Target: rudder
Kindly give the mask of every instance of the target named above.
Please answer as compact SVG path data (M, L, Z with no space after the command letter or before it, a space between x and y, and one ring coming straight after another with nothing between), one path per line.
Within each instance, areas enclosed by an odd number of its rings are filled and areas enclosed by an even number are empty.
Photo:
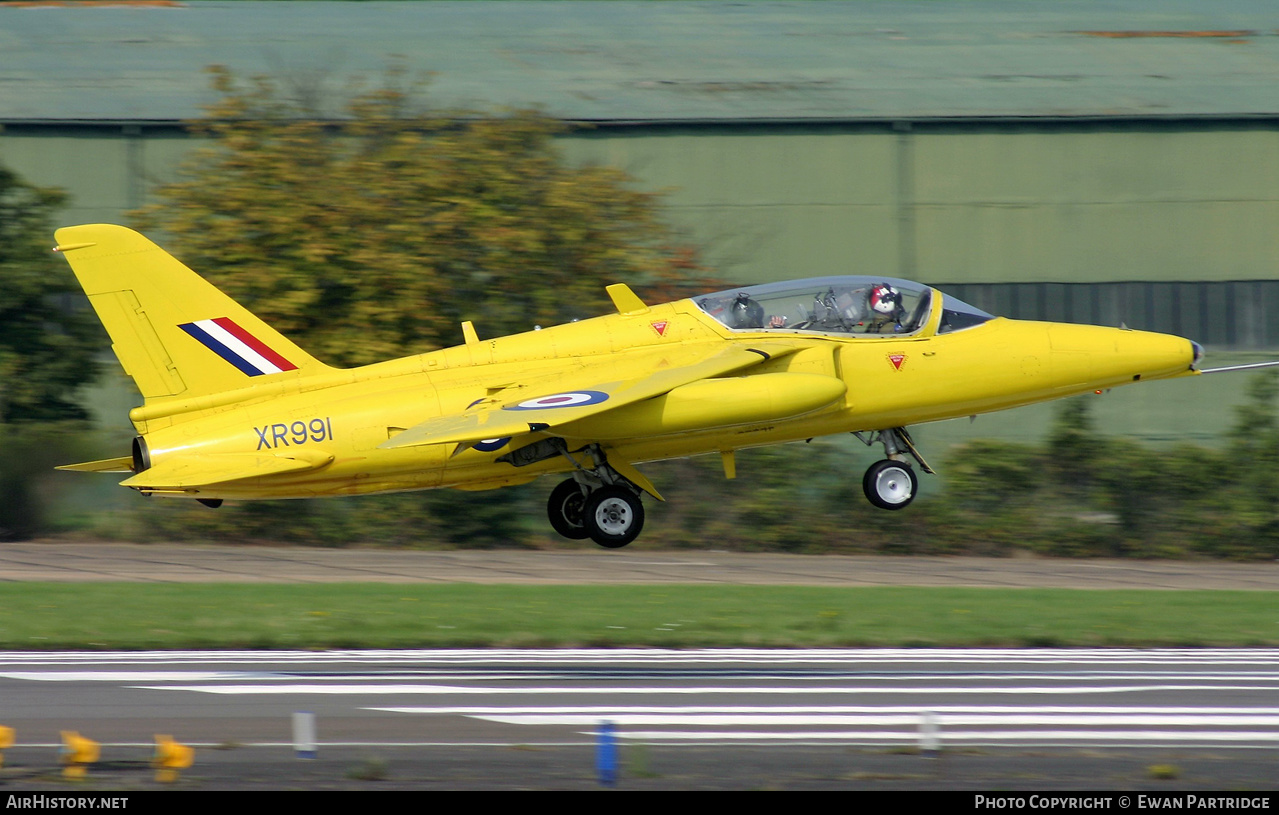
M119 225L95 224L57 229L55 250L64 254L111 339L114 353L147 402L176 397L190 398L245 387L255 378L281 375L301 376L331 370L141 234Z

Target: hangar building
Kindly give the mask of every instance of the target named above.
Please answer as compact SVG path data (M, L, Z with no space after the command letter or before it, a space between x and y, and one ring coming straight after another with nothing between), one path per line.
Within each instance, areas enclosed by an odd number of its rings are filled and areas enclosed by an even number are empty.
M302 3L135 0L121 3L0 2L0 162L36 184L62 186L74 197L67 222L118 221L167 179L193 143L182 126L213 99L204 67L223 63L239 75L271 74L304 90L340 88L351 75L375 75L393 61L432 76L431 101L480 109L536 105L555 118L590 126L560 140L571 160L619 165L649 189L668 189L671 216L702 243L725 277L742 283L828 274L880 274L937 284L976 305L1007 316L1127 325L1189 336L1214 349L1279 348L1279 16L1267 0L1208 3L1186 0L874 2L344 2Z

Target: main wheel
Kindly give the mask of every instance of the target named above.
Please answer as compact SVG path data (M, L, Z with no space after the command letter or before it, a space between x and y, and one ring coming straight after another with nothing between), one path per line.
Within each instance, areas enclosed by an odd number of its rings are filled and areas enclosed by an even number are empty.
M559 534L569 539L580 540L587 538L589 534L584 524L584 512L587 496L578 482L571 478L560 483L552 492L548 500L548 516L553 529Z
M644 510L639 496L623 487L614 485L602 487L591 494L586 501L583 521L590 538L604 548L617 548L624 547L635 539L641 531L644 520Z
M918 480L912 468L908 464L886 459L875 463L867 471L863 479L863 489L868 500L877 507L889 510L899 510L910 504L914 498L918 488Z

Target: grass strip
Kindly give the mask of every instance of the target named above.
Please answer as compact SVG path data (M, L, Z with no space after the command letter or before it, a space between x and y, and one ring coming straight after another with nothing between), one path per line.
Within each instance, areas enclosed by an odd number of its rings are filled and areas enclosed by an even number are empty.
M667 647L980 646L1279 646L1279 593L1248 591L1168 591L877 587L484 585L266 584L0 583L0 648L11 650L54 649L214 649L640 646Z

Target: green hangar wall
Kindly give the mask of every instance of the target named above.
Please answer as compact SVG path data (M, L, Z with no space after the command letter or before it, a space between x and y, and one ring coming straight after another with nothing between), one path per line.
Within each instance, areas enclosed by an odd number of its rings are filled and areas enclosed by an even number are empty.
M120 221L169 179L194 143L181 126L215 99L205 67L226 64L241 78L263 73L318 100L398 63L409 76L431 75L427 100L438 107L477 110L537 106L552 117L586 126L559 139L569 160L619 166L643 188L667 190L670 217L700 244L723 277L739 283L837 273L898 276L938 285L979 307L1008 316L1113 324L1184 334L1217 349L1279 348L1279 47L1272 0L1208 4L1194 0L1041 3L1028 0L743 3L714 0L652 2L288 3L153 0L144 7L0 4L0 161L34 182L68 190L67 222Z
M903 123L867 126L740 128L652 128L637 132L604 131L566 141L574 158L624 167L655 188L669 188L671 211L730 276L743 282L813 274L882 274L934 283L981 307L1009 316L1126 325L1194 336L1221 347L1267 347L1279 342L1279 123L1266 121L1076 121L991 123Z
M958 283L1065 281L1266 279L1279 267L1279 123L1123 122L1025 124L990 122L977 124L900 123L896 126L749 127L606 129L564 141L574 159L621 166L642 178L646 186L672 189L670 204L710 245L741 264L751 279L792 266L800 256L805 267L824 272L887 273Z
M1217 348L1279 347L1279 124L1267 121L1076 121L1028 123L991 121L963 123L806 124L594 127L559 140L570 161L613 165L629 171L644 189L664 190L671 219L701 246L725 278L742 283L824 274L878 274L930 282L990 311L1015 317L1113 324L1183 334ZM0 133L0 162L36 183L62 187L72 195L67 222L125 221L127 211L152 201L154 184L176 177L178 163L195 142L174 126L10 126Z

